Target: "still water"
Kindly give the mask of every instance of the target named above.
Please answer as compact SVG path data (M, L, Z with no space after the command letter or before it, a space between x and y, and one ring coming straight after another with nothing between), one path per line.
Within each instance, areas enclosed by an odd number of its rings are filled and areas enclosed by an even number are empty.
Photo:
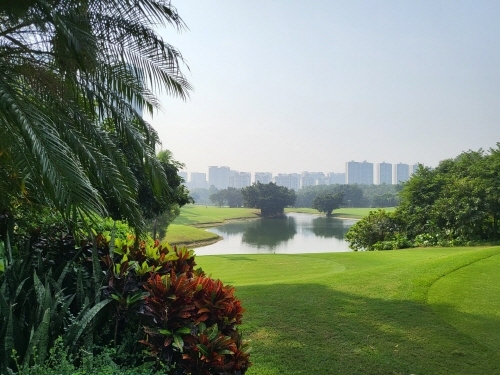
M344 236L348 229L357 221L353 220L344 220L308 214L291 213L281 218L248 220L228 223L208 230L225 238L214 244L195 249L196 255L253 254L267 254L272 253L287 254L333 252L345 252L350 250Z

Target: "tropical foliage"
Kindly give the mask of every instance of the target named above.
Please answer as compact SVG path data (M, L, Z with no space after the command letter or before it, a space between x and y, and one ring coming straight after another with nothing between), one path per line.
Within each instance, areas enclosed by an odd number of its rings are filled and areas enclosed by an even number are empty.
M137 247L134 235L123 231L123 224L117 223L112 230L96 234L92 241L85 240L77 243L70 234L54 229L48 237L45 231L31 236L21 259L15 259L0 276L0 373L5 373L10 369L42 366L50 350L61 336L66 353L77 356L81 348L87 353L100 353L99 347L112 347L115 352L109 357L114 363L129 368L147 365L151 368L169 374L193 372L203 374L243 374L249 365L249 346L242 339L237 327L241 323L243 308L234 295L234 289L208 277L196 265L193 252L185 248L170 247L152 239L140 240ZM146 349L147 355L140 355ZM103 222L104 229L109 225Z
M185 26L174 8L167 2L151 0L131 1L73 0L30 0L1 2L0 12L0 207L6 214L21 198L55 206L67 221L75 221L77 217L106 212L108 199L112 198L117 204L121 215L137 228L142 228L142 219L137 201L137 180L129 167L120 145L125 144L140 162L157 195L169 191L168 184L163 168L155 156L155 148L159 141L156 132L142 117L142 110L151 113L160 106L154 92L161 90L182 98L186 97L190 86L179 69L182 58L177 50L162 40L153 29L159 25L171 24L179 30Z

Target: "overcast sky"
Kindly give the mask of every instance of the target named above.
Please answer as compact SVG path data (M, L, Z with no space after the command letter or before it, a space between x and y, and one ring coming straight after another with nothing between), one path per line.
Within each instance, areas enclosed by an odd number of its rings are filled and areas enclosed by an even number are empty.
M161 96L163 109L151 122L159 133L164 147L172 151L176 159L184 163L188 172L207 172L209 165L224 165L241 172L269 171L275 174L307 171L344 172L346 160L435 165L441 160L456 156L462 151L493 148L500 139L500 1L420 0L369 1L303 0L172 0L189 29L179 35L172 28L160 31L165 40L179 49L190 67L184 70L194 89L187 101Z

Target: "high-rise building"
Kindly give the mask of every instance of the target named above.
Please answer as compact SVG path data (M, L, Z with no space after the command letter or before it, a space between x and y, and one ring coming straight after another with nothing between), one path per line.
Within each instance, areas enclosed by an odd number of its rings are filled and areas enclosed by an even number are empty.
M409 165L407 164L400 163L398 164L394 164L393 169L393 182L394 184L398 184L401 182L406 182L409 178Z
M346 184L373 184L373 164L366 161L360 162L351 161L346 163Z
M419 163L418 165L418 163L416 164L410 165L409 168L409 174L410 176L418 170Z
M240 172L232 170L230 170L229 179L229 187L232 187L240 189L241 188L247 187L251 185L251 173L247 172Z
M209 186L214 186L218 189L225 189L229 186L230 168L226 166L219 167L217 166L209 166L209 173L208 180Z
M392 184L393 180L392 175L392 164L384 162L376 164L375 183L378 184Z
M184 181L186 184L188 180L188 173L184 171L179 171L178 174Z
M289 189L298 190L300 187L301 175L297 173L293 173L291 174L277 174L279 175L273 177L274 182L279 186L283 186L289 188Z
M325 180L325 176L323 172L308 172L306 171L301 173L301 187L320 185L322 185L326 184Z
M191 172L191 179L188 185L189 189L202 188L208 188L208 184L206 178L206 173L195 172Z
M259 182L263 184L267 184L271 182L272 182L272 173L268 172L255 172L255 182Z
M345 173L339 173L329 172L327 176L328 182L330 185L335 184L344 184L346 183L345 178Z

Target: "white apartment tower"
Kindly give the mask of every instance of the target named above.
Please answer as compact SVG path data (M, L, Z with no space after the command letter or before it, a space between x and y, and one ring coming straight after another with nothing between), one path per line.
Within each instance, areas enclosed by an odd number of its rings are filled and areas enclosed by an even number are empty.
M368 185L373 184L373 164L366 161L360 162L351 161L346 163L346 184L366 184Z
M394 184L398 184L401 182L406 182L409 178L409 165L407 164L400 163L398 164L394 164L393 169L393 182Z
M259 182L263 184L267 184L271 182L272 182L272 173L268 172L255 172L255 182Z
M376 164L375 183L379 185L382 184L392 184L393 180L392 175L392 164L384 162Z

